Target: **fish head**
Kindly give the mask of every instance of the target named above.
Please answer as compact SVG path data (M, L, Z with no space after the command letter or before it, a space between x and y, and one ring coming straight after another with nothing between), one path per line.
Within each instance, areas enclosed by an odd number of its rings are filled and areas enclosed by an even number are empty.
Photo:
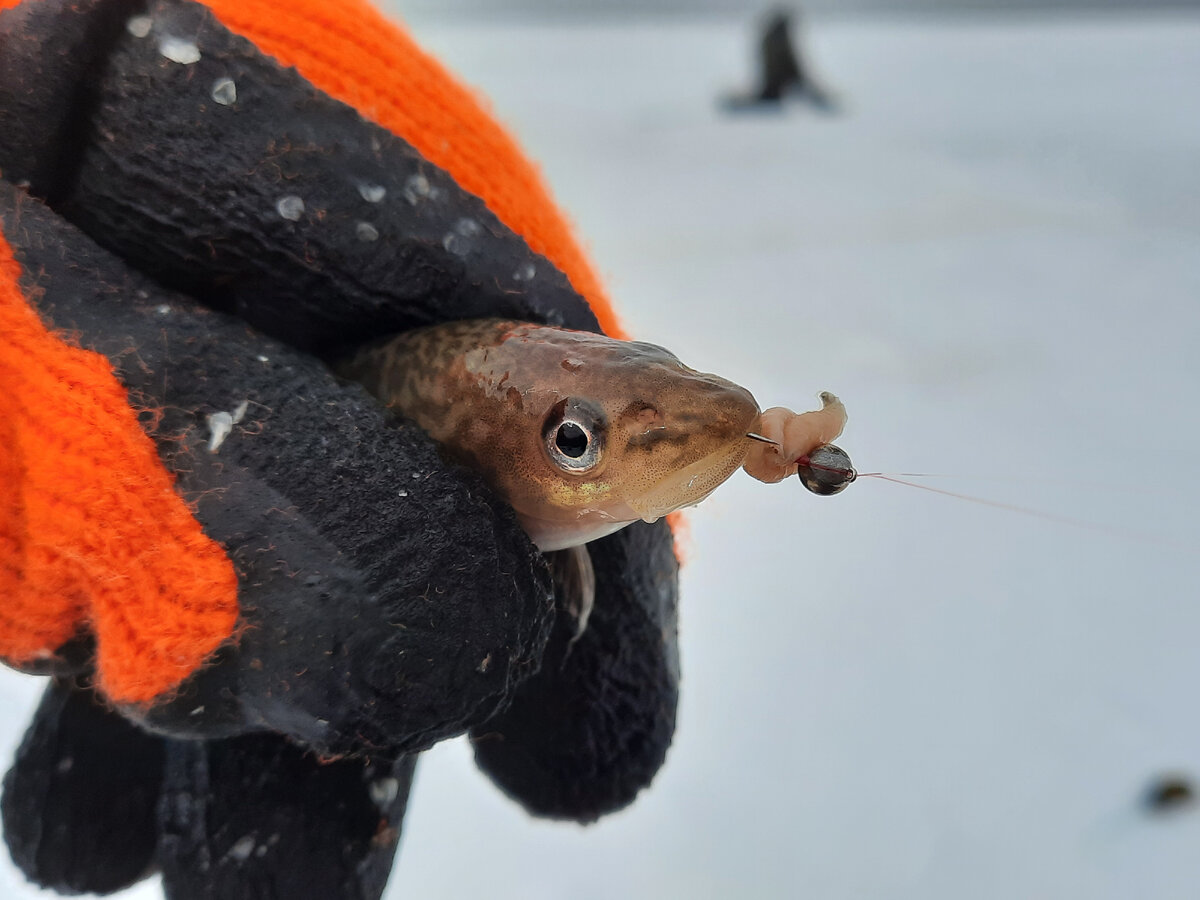
M726 379L691 369L666 349L649 343L616 341L585 335L560 348L553 386L543 385L526 397L537 424L526 457L535 463L521 472L526 487L510 491L510 498L528 532L542 549L558 549L596 538L637 520L653 521L678 509L699 503L741 466L749 446L746 434L758 419L759 407L750 392Z

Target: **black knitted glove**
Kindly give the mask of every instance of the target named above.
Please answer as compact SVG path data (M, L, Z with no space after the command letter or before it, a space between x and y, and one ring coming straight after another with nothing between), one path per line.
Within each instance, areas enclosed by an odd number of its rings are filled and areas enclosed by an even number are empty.
M547 567L506 506L471 472L444 464L429 437L331 374L324 363L367 339L435 321L495 315L597 330L596 317L559 271L403 139L365 120L224 27L200 4L43 0L0 13L0 231L21 269L20 290L46 324L70 343L105 355L205 534L221 546L237 570L239 619L231 636L184 681L142 703L104 695L103 656L136 647L140 622L130 620L128 642L95 640L87 630L29 668L54 677L3 789L4 832L15 861L34 882L65 892L116 890L160 869L169 898L379 897L394 855L416 752L470 730L483 770L533 813L587 821L629 803L660 767L673 731L678 673L675 638L676 562L666 524L636 525L592 545L598 595L588 629L566 653L573 628L556 613ZM158 34L194 34L199 61L174 63L126 23L146 15ZM214 104L213 85L229 74L242 105ZM417 183L438 203L408 203L402 185ZM469 253L445 239L472 220ZM386 185L391 202L370 202L358 186Z

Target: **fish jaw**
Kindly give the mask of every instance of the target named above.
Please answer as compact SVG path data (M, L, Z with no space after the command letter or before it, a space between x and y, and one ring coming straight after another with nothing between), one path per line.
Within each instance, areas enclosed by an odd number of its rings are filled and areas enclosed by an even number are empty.
M698 504L705 499L741 467L749 448L747 440L743 439L718 450L663 478L653 488L637 498L631 498L628 504L642 520L652 522L676 510Z
M567 515L548 514L546 508L517 509L518 518L523 528L537 547L544 552L563 549L589 542L613 533L638 520L652 522L678 509L699 504L742 466L747 450L747 441L741 440L728 445L663 478L648 491L621 501L572 510Z

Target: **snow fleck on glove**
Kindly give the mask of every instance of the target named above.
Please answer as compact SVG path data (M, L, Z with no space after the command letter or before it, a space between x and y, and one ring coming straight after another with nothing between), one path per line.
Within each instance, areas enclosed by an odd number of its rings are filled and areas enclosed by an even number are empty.
M618 332L599 284L531 166L473 98L405 35L360 2L229 0L143 4L114 0L0 0L0 325L0 658L53 679L3 788L4 833L15 860L33 881L66 892L115 890L159 869L168 897L378 897L391 867L416 754L441 739L470 731L482 769L532 813L588 821L629 803L659 769L673 733L678 674L675 638L676 563L667 526L637 524L589 546L598 578L595 609L581 638L557 611L547 567L508 509L473 473L444 463L428 436L330 373L325 363L368 339L441 320L498 316Z

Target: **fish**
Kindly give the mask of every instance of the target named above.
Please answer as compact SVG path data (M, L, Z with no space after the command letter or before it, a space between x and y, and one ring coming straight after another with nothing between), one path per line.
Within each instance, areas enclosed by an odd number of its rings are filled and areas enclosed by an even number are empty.
M662 346L551 326L498 319L456 321L412 330L362 349L338 367L340 375L360 383L383 404L415 422L440 444L448 458L477 470L514 509L522 527L542 552L576 548L640 520L650 522L704 500L741 467L762 481L775 482L797 472L797 460L839 435L847 420L843 404L831 393L822 393L823 409L799 415L781 406L763 412L750 391L722 377L692 369Z
M595 598L595 573L586 544L640 520L650 522L703 501L741 467L760 480L776 483L791 474L812 475L809 452L835 438L846 424L845 408L833 394L823 393L821 410L800 415L780 406L763 412L750 391L722 377L690 368L662 346L546 325L499 319L455 321L408 331L363 348L335 367L339 375L359 383L384 405L419 425L440 445L446 458L474 469L513 507L521 526L548 561L558 607L574 624L571 644L585 632Z

